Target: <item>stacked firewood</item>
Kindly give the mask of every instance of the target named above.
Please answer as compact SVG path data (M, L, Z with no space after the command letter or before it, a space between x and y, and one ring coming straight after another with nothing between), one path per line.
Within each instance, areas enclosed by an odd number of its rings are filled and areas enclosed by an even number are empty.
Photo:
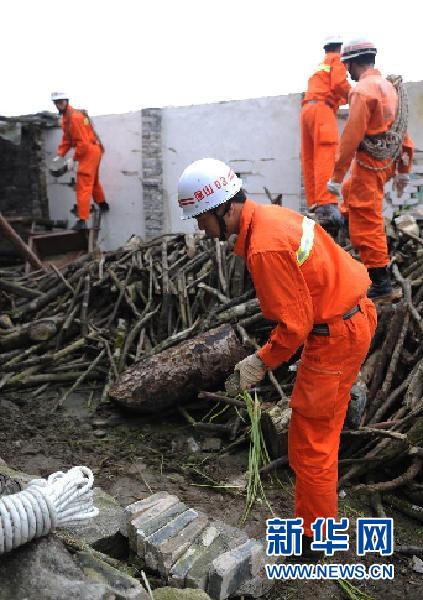
M122 249L94 258L85 256L61 270L51 266L45 271L33 272L28 275L12 270L3 270L0 274L0 388L3 392L30 388L37 394L57 385L79 386L82 382L95 381L103 385L103 397L122 371L141 358L158 353L202 331L236 320L248 328L257 325L263 336L272 326L263 319L243 262L232 254L229 244L205 240L202 236L164 236L146 243L133 239Z
M240 354L235 338L250 352L265 341L274 324L263 318L243 261L232 254L232 245L195 236L176 235L158 238L145 243L134 238L118 251L95 257L83 257L60 271L52 266L46 271L25 275L20 271L4 270L0 274L0 393L19 393L23 389L37 396L51 389L61 389L57 404L62 404L73 390L89 385L99 388L101 400L111 395L117 399L123 373L142 372L144 385L148 368L155 370L154 385L160 383L162 358L167 356L176 364L179 356L196 356L198 340L205 345L210 334L217 349L215 330L228 341L231 356L224 361L228 371ZM340 457L341 483L371 478L385 481L360 483L369 491L389 490L418 480L423 458L423 284L423 239L412 234L395 232L393 273L402 291L402 300L378 306L379 322L369 355L363 367L359 384L367 387L367 405L358 430L344 429ZM268 377L257 391L264 402L277 402L281 412L274 411L269 422L279 423L280 443L272 454L281 456L286 448L286 432L289 419L288 399L295 379L295 367L286 365ZM214 389L207 389L197 371L190 385L203 401L211 400L237 406L240 401L215 392L223 389L223 381L216 381L217 364L210 358ZM224 422L228 411L214 425L222 425L221 432L246 436L235 407L228 423ZM163 375L163 386L173 379L168 368ZM208 369L207 361L201 364L204 371ZM292 365L298 360L298 353L291 361Z

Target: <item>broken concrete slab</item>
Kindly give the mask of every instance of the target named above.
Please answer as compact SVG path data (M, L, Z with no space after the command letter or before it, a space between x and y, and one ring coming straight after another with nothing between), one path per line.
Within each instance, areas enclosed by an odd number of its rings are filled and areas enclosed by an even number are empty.
M243 582L239 588L235 591L233 595L238 597L247 596L247 597L258 598L269 592L274 585L274 581L268 578L265 570L264 569L254 577Z
M116 558L120 558L127 553L128 545L127 541L120 532L120 525L123 519L124 509L117 503L115 499L100 488L96 487L94 490L94 504L99 510L99 514L95 519L91 519L79 525L65 529L73 536L78 538L84 541L95 549Z
M91 581L106 585L108 586L115 597L124 600L150 600L149 594L145 590L137 579L125 574L89 553L85 552L79 552L76 556L76 560L83 572Z
M65 547L55 536L48 536L31 542L10 553L3 555L0 564L0 600L56 600L60 599L75 600L109 600L114 597L118 597L123 600L147 600L146 595L127 596L123 593L117 596L115 591L106 583L93 580L84 573L82 569Z
M5 464L0 465L0 474L8 477L18 482L22 488L26 487L26 486L30 481L39 477L39 475L29 475L20 471L18 471L9 467Z

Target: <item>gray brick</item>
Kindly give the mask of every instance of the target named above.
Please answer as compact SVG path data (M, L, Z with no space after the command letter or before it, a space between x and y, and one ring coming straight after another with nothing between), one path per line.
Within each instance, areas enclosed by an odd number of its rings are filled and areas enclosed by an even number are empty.
M131 520L128 526L128 536L130 548L137 552L138 529L147 526L148 521L156 518L170 507L179 502L178 497L171 495L169 495L158 501L152 506L148 508L137 517Z
M232 594L246 581L250 579L258 573L260 561L261 563L261 568L264 564L264 557L263 546L258 542L254 540L248 540L247 542L221 555L213 561L210 571L207 591L214 600L224 600ZM258 558L261 557L262 561Z
M172 567L176 562L194 543L198 539L200 535L206 528L209 523L209 517L205 514L199 513L197 518L190 523L175 536L170 538L162 543L158 548L158 553L157 563L158 569L163 575L168 575Z
M188 548L186 552L176 562L171 569L170 578L173 586L184 587L185 583L185 578L189 570L197 559L213 542L219 535L219 532L217 528L214 524L210 524L202 533L196 542Z
M158 571L160 553L159 546L174 537L188 525L198 517L198 513L192 509L190 509L177 516L167 524L148 538L145 543L145 559L147 567Z
M152 535L161 529L176 517L186 511L188 507L182 502L177 502L179 503L174 504L154 518L151 519L146 522L138 527L138 534L147 539Z
M131 520L138 516L147 509L155 505L159 501L171 495L169 493L164 491L149 496L144 499L127 506L124 510L123 516L121 522L120 528L120 532L126 537L128 537L128 526Z
M220 521L214 521L212 524L219 533L219 534L209 546L207 549L201 549L194 558L186 574L185 583L186 587L196 587L202 589L206 589L208 581L208 575L211 563L216 558L221 554L231 549L240 545L248 540L247 535L241 530L231 527Z

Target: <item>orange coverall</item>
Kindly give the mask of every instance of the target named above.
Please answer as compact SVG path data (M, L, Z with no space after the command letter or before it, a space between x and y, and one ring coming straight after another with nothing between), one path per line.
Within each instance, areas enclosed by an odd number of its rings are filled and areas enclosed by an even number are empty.
M65 156L71 148L75 148L73 159L78 162L76 189L78 212L79 219L88 220L89 216L91 196L97 204L105 203L105 195L99 180L99 170L101 158L104 150L95 133L89 119L83 112L68 106L62 118L63 139L57 150L60 156Z
M373 302L365 297L370 281L365 267L353 259L318 225L314 224L314 239L308 258L300 265L296 254L302 238L305 217L289 209L273 205L259 205L248 199L242 208L239 234L233 251L244 258L252 277L263 316L278 323L258 354L268 368L273 369L290 358L299 347L304 344L301 360L290 404L292 412L289 434L289 462L296 475L295 494L295 516L304 518L304 533L312 537L310 525L318 517L337 517L338 452L341 432L350 398L350 390L368 350L376 325L376 311ZM329 336L311 334L313 325L327 323ZM347 320L342 316L358 304L361 309Z
M336 118L336 112L340 105L346 104L350 87L347 78L346 66L341 62L339 53L327 53L323 61L308 81L308 89L303 100L301 113L302 159L304 186L308 207L337 202L336 197L328 192L326 186L333 172L339 136Z
M407 173L411 170L413 154L413 143L407 134L404 138L402 152L399 160L393 164L391 160L379 161L358 148L365 135L373 136L386 132L395 119L398 101L397 94L392 84L382 77L379 71L373 68L366 71L361 77L356 87L351 91L349 99L350 113L342 135L337 159L332 178L336 182L342 182L352 162L350 178L344 182L342 192L344 201L342 212L348 213L350 238L352 244L359 252L362 261L367 268L384 267L389 263L389 257L382 209L385 183L398 172ZM405 162L403 158L404 153L408 156Z

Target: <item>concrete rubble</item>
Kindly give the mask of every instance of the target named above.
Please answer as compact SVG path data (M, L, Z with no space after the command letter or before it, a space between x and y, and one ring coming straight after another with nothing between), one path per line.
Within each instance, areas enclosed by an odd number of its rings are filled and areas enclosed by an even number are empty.
M3 557L0 567L0 600L57 600L65 597L69 600L150 600L141 582L128 574L125 564L129 550L135 554L139 565L157 576L167 587L154 590L154 600L224 600L230 596L244 595L258 597L266 593L273 584L265 576L264 565L266 558L263 546L258 540L249 539L244 531L230 526L188 506L176 496L164 491L153 494L124 508L120 507L112 497L99 488L95 488L94 503L100 510L99 516L85 524L65 529L27 544ZM4 484L3 493L14 493L34 477L0 464L0 475Z
M145 564L147 568L158 572L171 587L200 589L206 591L213 600L224 600L232 595L253 594L257 597L267 592L273 583L263 576L266 557L263 545L256 540L249 539L243 531L216 520L212 520L205 514L188 507L175 496L161 491L125 508L120 532L128 537L130 547Z

